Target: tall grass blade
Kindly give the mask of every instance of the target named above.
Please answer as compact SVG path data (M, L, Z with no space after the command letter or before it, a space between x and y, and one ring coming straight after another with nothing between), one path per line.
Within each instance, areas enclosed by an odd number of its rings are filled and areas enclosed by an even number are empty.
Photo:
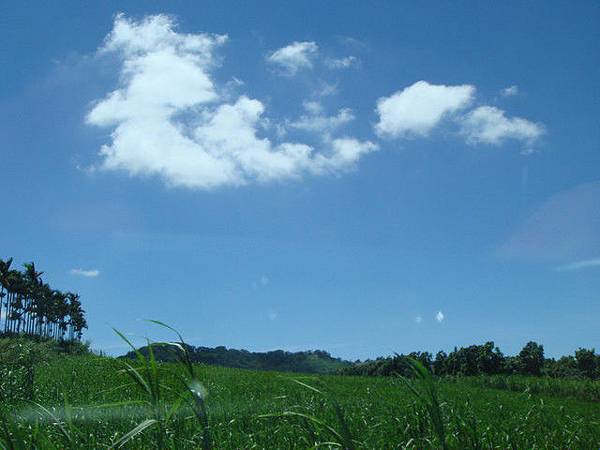
M427 410L435 433L439 442L440 448L444 450L448 449L446 438L444 422L440 404L434 379L428 369L423 366L420 362L409 357L407 361L414 374L416 379L420 380L426 392L422 393L409 380L404 377L401 378L414 395L425 404Z
M147 419L142 422L135 427L123 436L109 448L112 450L113 449L121 448L128 442L136 436L158 422L156 419Z
M158 320L149 319L148 322L150 322L170 330L177 335L179 342L167 342L162 344L171 345L178 350L177 354L179 363L184 367L190 380L186 380L180 376L178 377L187 390L191 397L191 402L188 402L193 411L196 418L202 427L202 444L203 450L210 450L212 447L212 438L209 425L207 408L204 399L205 391L196 375L194 364L188 350L188 346L185 342L181 334L174 328Z

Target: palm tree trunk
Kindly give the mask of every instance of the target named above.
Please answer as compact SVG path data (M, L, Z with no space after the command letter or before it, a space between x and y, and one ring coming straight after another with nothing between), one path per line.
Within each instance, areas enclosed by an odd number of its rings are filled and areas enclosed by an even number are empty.
M10 313L10 296L11 296L9 291L7 291L6 302L6 315L5 319L4 328L5 334L8 330Z
M7 319L5 325L5 331L11 331L12 322L11 318L12 310L12 293L9 293L7 303L7 309L8 307L7 315Z

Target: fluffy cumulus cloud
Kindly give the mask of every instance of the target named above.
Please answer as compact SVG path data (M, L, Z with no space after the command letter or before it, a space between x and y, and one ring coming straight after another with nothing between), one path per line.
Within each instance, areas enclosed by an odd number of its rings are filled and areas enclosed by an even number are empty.
M80 268L75 268L70 271L71 275L81 276L89 278L94 278L99 276L100 275L100 271L96 269L85 270Z
M543 126L519 117L507 117L504 111L491 106L481 106L471 111L465 115L462 121L462 133L470 144L477 144L481 143L495 145L501 144L508 139L512 139L520 141L530 145L534 143L544 132Z
M472 101L476 87L469 85L448 86L431 84L425 81L418 81L410 86L387 97L380 98L377 103L376 111L379 119L375 126L375 130L379 136L384 138L417 137L427 136L431 131L443 118L468 106Z
M295 119L270 117L262 101L236 92L245 86L237 79L219 84L215 75L219 62L218 51L227 41L227 36L201 33L187 34L178 31L172 18L163 15L149 16L140 21L132 21L121 15L116 17L113 29L99 50L100 55L110 54L120 62L120 78L118 86L93 105L86 118L88 124L110 130L110 140L100 148L100 160L95 167L101 170L120 170L135 176L159 176L167 185L198 189L210 189L223 186L235 186L299 178L306 174L321 175L336 173L353 168L362 157L379 148L376 144L344 134L344 130L356 117L350 108L341 108L332 114L326 112L319 101L304 102L304 113ZM518 117L507 117L503 110L490 106L481 106L464 113L473 101L476 89L471 85L439 85L419 81L377 101L375 132L379 137L389 139L426 137L446 119L451 119L468 143L498 145L511 138L531 146L543 133L543 126ZM289 75L313 66L319 51L316 42L295 42L268 55L267 61ZM355 57L324 60L331 68L346 68L356 63ZM288 131L311 143L287 140ZM326 85L331 92L336 87Z
M267 61L282 70L284 74L292 75L296 74L301 69L312 68L313 64L312 61L318 51L318 45L314 42L308 41L306 42L294 42L291 44L276 50L267 56Z
M375 131L381 138L411 138L428 136L445 118L449 118L454 125L459 127L460 133L469 144L474 145L482 144L499 145L512 139L531 147L544 133L544 126L519 117L507 117L504 111L495 107L486 105L467 110L473 101L476 89L473 85L434 85L422 80L395 93L389 97L383 97L377 102L376 111L379 120L375 125ZM515 95L519 92L516 85L502 90L505 96Z
M212 73L217 65L216 50L226 42L227 36L204 34L186 34L177 32L172 19L166 16L149 16L138 23L119 15L99 52L117 55L122 63L120 85L94 105L87 117L88 124L111 129L111 142L101 147L99 169L125 171L132 175L159 176L169 185L200 189L240 185L299 177L307 173L320 175L349 169L365 154L377 148L374 144L343 136L328 138L319 149L300 142L275 142L260 133L271 123L265 117L265 107L261 101L242 95L230 102L222 92L225 88L218 86ZM287 50L281 49L271 55L272 60L297 68L310 63L307 54L317 49L315 43L295 43ZM343 110L332 121L320 116L300 118L296 125L310 128L311 119L315 132L321 119L323 127L334 128L336 121L342 122L348 119L349 112Z

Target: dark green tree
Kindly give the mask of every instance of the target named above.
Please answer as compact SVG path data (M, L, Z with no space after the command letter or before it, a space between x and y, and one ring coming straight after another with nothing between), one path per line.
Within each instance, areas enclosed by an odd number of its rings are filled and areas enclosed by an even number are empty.
M544 350L543 345L530 341L523 348L520 352L518 357L519 359L519 364L521 372L525 374L540 375L544 364Z
M598 361L598 357L595 353L594 349L589 350L583 348L579 348L575 353L575 357L578 369L581 373L583 375L590 378L595 378L597 374Z

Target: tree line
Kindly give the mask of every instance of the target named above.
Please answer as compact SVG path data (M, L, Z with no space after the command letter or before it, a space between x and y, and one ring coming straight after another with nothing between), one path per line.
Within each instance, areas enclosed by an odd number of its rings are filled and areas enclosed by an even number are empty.
M219 346L214 348L186 345L186 350L191 361L196 363L257 370L269 370L310 373L332 373L343 367L350 365L352 363L331 356L328 352L320 350L314 350L298 352L291 352L280 350L261 352L251 352L247 350L230 349L223 346ZM167 362L173 362L178 361L180 355L174 347L169 345L152 344L153 357L158 361ZM145 356L149 355L148 347L144 346L137 350ZM131 351L122 357L135 359L135 352Z
M41 279L43 272L37 272L34 262L24 263L22 271L11 268L14 259L10 258L6 260L0 259L0 329L6 334L23 334L59 340L81 340L83 330L87 327L84 311L78 294L70 292L64 292L52 288Z
M441 351L434 356L428 352L413 352L406 355L399 355L356 363L339 371L343 374L352 375L381 376L400 375L408 376L412 373L407 362L409 358L418 360L433 373L440 376L462 376L508 374L544 375L559 378L589 378L595 380L600 379L600 355L595 353L594 349L579 348L573 355L564 356L558 359L550 358L545 358L543 345L531 341L526 344L517 356L505 356L493 342L487 342L482 345L473 345L466 347L455 348L449 353Z

